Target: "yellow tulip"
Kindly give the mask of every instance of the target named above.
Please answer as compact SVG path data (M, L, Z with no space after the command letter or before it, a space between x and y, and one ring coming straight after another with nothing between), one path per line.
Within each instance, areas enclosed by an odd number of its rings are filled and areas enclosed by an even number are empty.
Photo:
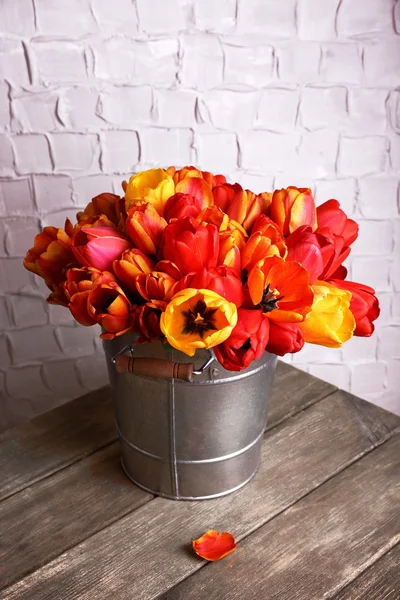
M226 340L230 335L237 322L237 309L234 303L229 302L224 298L211 290L187 288L174 295L161 316L160 327L170 345L192 357L198 348L210 348L219 344Z
M175 186L172 178L164 169L151 169L136 174L130 178L129 183L123 182L123 188L125 192L125 207L127 212L137 202L144 200L154 206L158 213L162 216L165 205L167 201L175 192Z
M311 312L307 315L305 320L298 324L303 333L305 341L311 343L335 348L340 346L352 337L356 325L354 316L350 309L351 293L346 290L340 289L323 281L317 281L312 286L314 293L314 299Z

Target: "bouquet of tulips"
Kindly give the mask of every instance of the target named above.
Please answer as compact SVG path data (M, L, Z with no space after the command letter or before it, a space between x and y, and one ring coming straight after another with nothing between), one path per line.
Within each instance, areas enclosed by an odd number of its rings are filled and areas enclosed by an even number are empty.
M161 339L192 357L197 348L213 348L218 360L228 370L241 371L266 351L282 356L299 351L306 342L337 348L353 336L370 336L374 329L373 321L379 316L379 306L372 287L346 280L347 271L343 264L358 233L358 225L342 211L337 200L329 200L316 208L311 191L294 187L258 194L226 182L225 177L189 167L153 169L136 174L122 184L124 196L104 193L92 199L83 212L78 212L75 226L67 219L64 228L46 227L36 238L24 261L25 268L44 278L51 291L47 302L67 306L78 323L87 326L101 324L101 338L111 339L131 331L139 344Z

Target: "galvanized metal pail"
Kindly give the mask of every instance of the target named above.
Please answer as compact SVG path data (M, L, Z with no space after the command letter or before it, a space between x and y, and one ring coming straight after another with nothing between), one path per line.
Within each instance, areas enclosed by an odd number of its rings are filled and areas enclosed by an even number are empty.
M267 353L245 370L239 372L227 371L216 361L212 351L198 350L193 358L158 342L131 347L133 336L126 335L103 341L115 407L117 428L121 444L122 465L127 475L133 482L149 492L172 499L190 500L215 498L236 491L253 477L259 464L262 437L266 426L268 405L275 369L277 357ZM167 379L156 376L147 376L116 371L117 358L129 362L130 356L147 358L167 360L175 377ZM194 367L192 382L177 379L178 369L171 364L179 362L179 370ZM142 365L141 372L149 373L152 361L138 360Z

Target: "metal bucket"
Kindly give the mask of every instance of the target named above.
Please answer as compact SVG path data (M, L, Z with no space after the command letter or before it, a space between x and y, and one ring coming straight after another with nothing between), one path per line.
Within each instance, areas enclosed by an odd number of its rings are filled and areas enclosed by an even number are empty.
M172 499L189 500L214 498L236 491L253 477L258 467L263 433L266 427L268 403L272 386L277 357L267 353L248 368L240 372L227 371L216 361L212 351L198 350L193 358L158 342L131 347L132 336L126 335L103 341L115 407L117 428L121 444L123 470L134 483L149 492ZM121 357L128 362L130 355L183 363L182 369L194 363L193 381L189 382L174 378L169 379L117 372L116 361Z

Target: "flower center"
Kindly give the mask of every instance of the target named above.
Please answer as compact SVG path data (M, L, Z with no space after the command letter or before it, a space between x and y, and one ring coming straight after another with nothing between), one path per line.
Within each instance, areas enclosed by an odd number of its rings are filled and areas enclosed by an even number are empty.
M272 312L271 311L278 308L277 303L278 301L283 299L283 296L279 296L279 291L275 289L271 291L270 288L270 284L268 284L263 293L262 299L260 303L260 307L262 308L264 313Z
M183 311L183 315L185 320L182 333L187 334L196 334L203 338L207 331L216 331L217 329L214 323L214 314L217 310L217 308L208 308L206 304L203 300L198 300L195 306L187 311Z

